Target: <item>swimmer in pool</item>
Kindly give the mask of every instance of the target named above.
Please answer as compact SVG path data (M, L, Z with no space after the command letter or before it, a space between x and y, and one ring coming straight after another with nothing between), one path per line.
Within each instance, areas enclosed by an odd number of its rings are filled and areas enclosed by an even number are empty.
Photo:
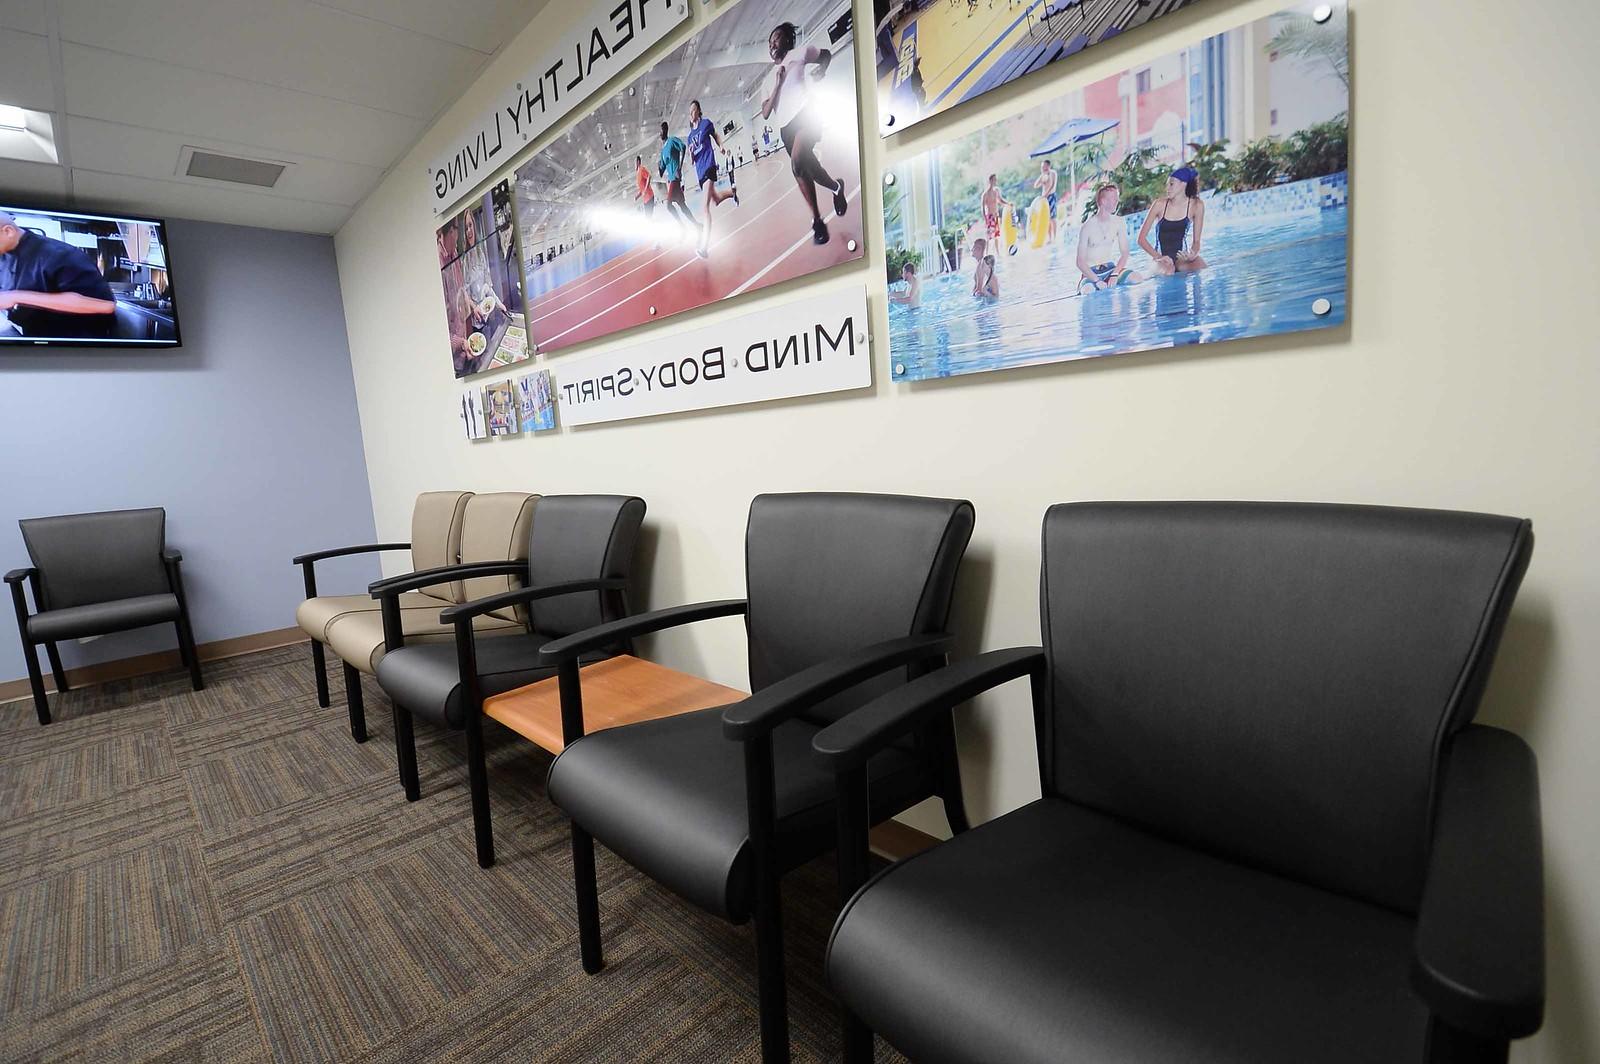
M1156 273L1164 276L1176 273L1196 272L1207 265L1201 254L1205 205L1199 198L1197 171L1186 166L1176 169L1168 180L1166 193L1151 205L1138 237L1139 246L1153 259ZM1152 227L1156 228L1157 247L1150 245L1149 236Z
M1129 249L1125 224L1116 211L1120 191L1116 184L1107 182L1100 185L1095 192L1095 213L1081 225L1076 260L1081 275L1079 291L1084 294L1122 284L1128 284L1143 280L1141 276L1128 268Z
M973 242L972 253L976 263L972 292L974 296L997 298L1000 293L995 268L995 257L986 253L989 241L980 237Z
M888 296L891 302L913 308L920 307L921 283L916 271L915 263L907 261L902 268L902 278L906 283L906 289L902 292L891 291Z
M1054 242L1057 235L1057 226L1056 217L1058 176L1048 158L1041 161L1041 173L1033 184L1045 199L1049 210L1049 218L1048 241Z

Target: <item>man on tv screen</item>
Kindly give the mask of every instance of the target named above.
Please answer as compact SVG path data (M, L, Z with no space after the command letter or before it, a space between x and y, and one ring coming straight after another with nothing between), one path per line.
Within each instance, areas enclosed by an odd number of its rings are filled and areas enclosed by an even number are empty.
M0 210L0 338L16 337L87 339L104 338L109 334L117 307L112 289L88 254L73 245L22 228L13 214Z

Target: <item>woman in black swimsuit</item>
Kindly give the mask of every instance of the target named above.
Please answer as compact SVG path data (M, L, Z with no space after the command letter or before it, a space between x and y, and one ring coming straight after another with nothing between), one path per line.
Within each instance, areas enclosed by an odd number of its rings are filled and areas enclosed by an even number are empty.
M1161 275L1197 271L1207 266L1200 253L1204 222L1205 205L1199 198L1197 172L1189 167L1181 167L1173 172L1168 182L1166 194L1151 205L1138 237L1139 246L1154 260L1155 271ZM1152 246L1149 239L1152 227L1157 229L1156 236L1159 247Z

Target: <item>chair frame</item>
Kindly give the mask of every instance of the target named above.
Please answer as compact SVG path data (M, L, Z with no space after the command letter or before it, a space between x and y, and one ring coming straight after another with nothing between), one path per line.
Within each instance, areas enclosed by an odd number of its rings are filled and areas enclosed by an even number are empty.
M625 610L629 578L604 578L518 588L442 609L438 621L453 627L468 753L469 785L472 803L476 856L480 868L491 868L495 861L482 727L482 696L476 660L476 636L472 621L483 614L556 596L586 591L622 591ZM466 563L419 572L373 582L368 592L381 603L386 654L405 647L399 604L400 593L450 580L502 575L530 579L529 561ZM407 802L421 799L412 713L391 697L398 771ZM532 635L531 623L523 625L526 633ZM515 638L498 632L495 638Z
M763 1062L770 1064L790 1059L779 881L783 870L779 862L773 729L812 706L893 668L910 668L916 676L932 663L941 662L954 640L949 634L928 634L885 641L800 671L726 708L722 715L724 736L743 745L753 889L752 915L756 936L759 1013ZM579 655L587 650L704 620L748 615L748 599L726 599L668 608L611 622L544 645L543 654L559 661L559 690L564 743L569 746L584 734ZM593 838L578 822L569 819L582 968L593 975L604 968ZM968 827L956 760L953 723L947 714L943 721L923 721L919 737L932 741L936 775L932 792L941 798L952 829L959 833ZM883 821L903 810L896 808L862 814ZM864 761L861 786L868 785Z
M353 555L412 549L410 542L388 542L348 546L306 553L293 558L291 563L302 568L305 596L308 600L318 597L315 563L322 560ZM352 737L359 743L367 739L359 671L343 662L345 684ZM312 637L311 644L313 668L318 705L324 709L330 706L330 698L326 667L326 650L322 641Z
M1511 1040L1531 1034L1541 1026L1544 1002L1543 885L1537 774L1531 750L1512 733L1480 725L1466 725L1441 755L1443 782L1436 805L1428 868L1418 915L1411 983L1431 1012L1424 1060L1429 1064L1504 1064ZM1029 677L1042 793L1051 795L1048 766L1049 661L1042 647L1018 647L984 653L922 677L862 707L814 736L814 753L838 780L839 889L846 904L859 890L868 890L866 768L868 758L898 737L990 689L1023 676ZM860 1064L873 1060L873 1033L841 1003L845 1061Z
M28 633L29 608L23 586L25 581L31 590L35 615L43 601L41 574L35 566L12 569L4 575L4 581L10 588L36 713L41 726L50 724L52 720L37 653L38 645L45 647L57 693L70 691L55 640L34 640ZM167 545L162 552L162 560L171 592L177 600L180 616L173 622L177 634L180 659L189 672L193 691L204 690L204 681L194 638L181 571L182 552Z

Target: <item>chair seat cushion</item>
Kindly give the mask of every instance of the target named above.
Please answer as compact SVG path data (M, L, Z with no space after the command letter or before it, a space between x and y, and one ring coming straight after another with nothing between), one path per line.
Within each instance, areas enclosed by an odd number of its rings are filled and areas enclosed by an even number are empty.
M334 620L349 613L380 612L380 602L369 595L346 595L342 596L320 596L303 600L296 610L296 624L312 638L322 642L327 642L327 630ZM436 613L452 603L414 591L401 593L398 597L400 608L407 609L431 607Z
M453 640L448 643L409 644L383 656L375 670L378 682L391 699L415 715L452 728L462 728L464 720L457 650ZM540 653L541 647L553 637L537 633L519 635L477 641L476 648L480 693L486 697L519 688L554 675L557 667ZM611 656L602 651L581 657L580 665Z
M551 766L548 796L580 825L626 861L702 908L737 922L747 918L751 910L751 880L743 745L723 737L721 707L591 733L566 748ZM805 721L793 720L778 726L773 736L780 860L788 869L832 848L835 837L833 777L816 765L810 742L818 729ZM928 786L910 752L893 747L870 764L874 819L887 818L928 793Z
M1083 1060L1109 1064L1180 1060L1194 1064L1422 1060L1428 1015L1408 984L1414 922L1405 916L1169 843L1084 807L1048 797L990 822L886 870L853 898L836 923L827 958L828 978L843 1000L864 1022L918 1062Z
M326 644L342 661L365 673L373 674L385 651L382 616L378 610L344 614L328 624ZM453 627L439 624L439 613L451 604L432 598L430 606L401 609L402 631L408 643L453 642ZM490 615L474 618L474 630L480 633L520 633L526 631L519 623Z
M173 593L138 596L49 610L30 616L27 623L28 636L36 642L54 641L115 632L159 623L177 621L180 612L178 601Z

